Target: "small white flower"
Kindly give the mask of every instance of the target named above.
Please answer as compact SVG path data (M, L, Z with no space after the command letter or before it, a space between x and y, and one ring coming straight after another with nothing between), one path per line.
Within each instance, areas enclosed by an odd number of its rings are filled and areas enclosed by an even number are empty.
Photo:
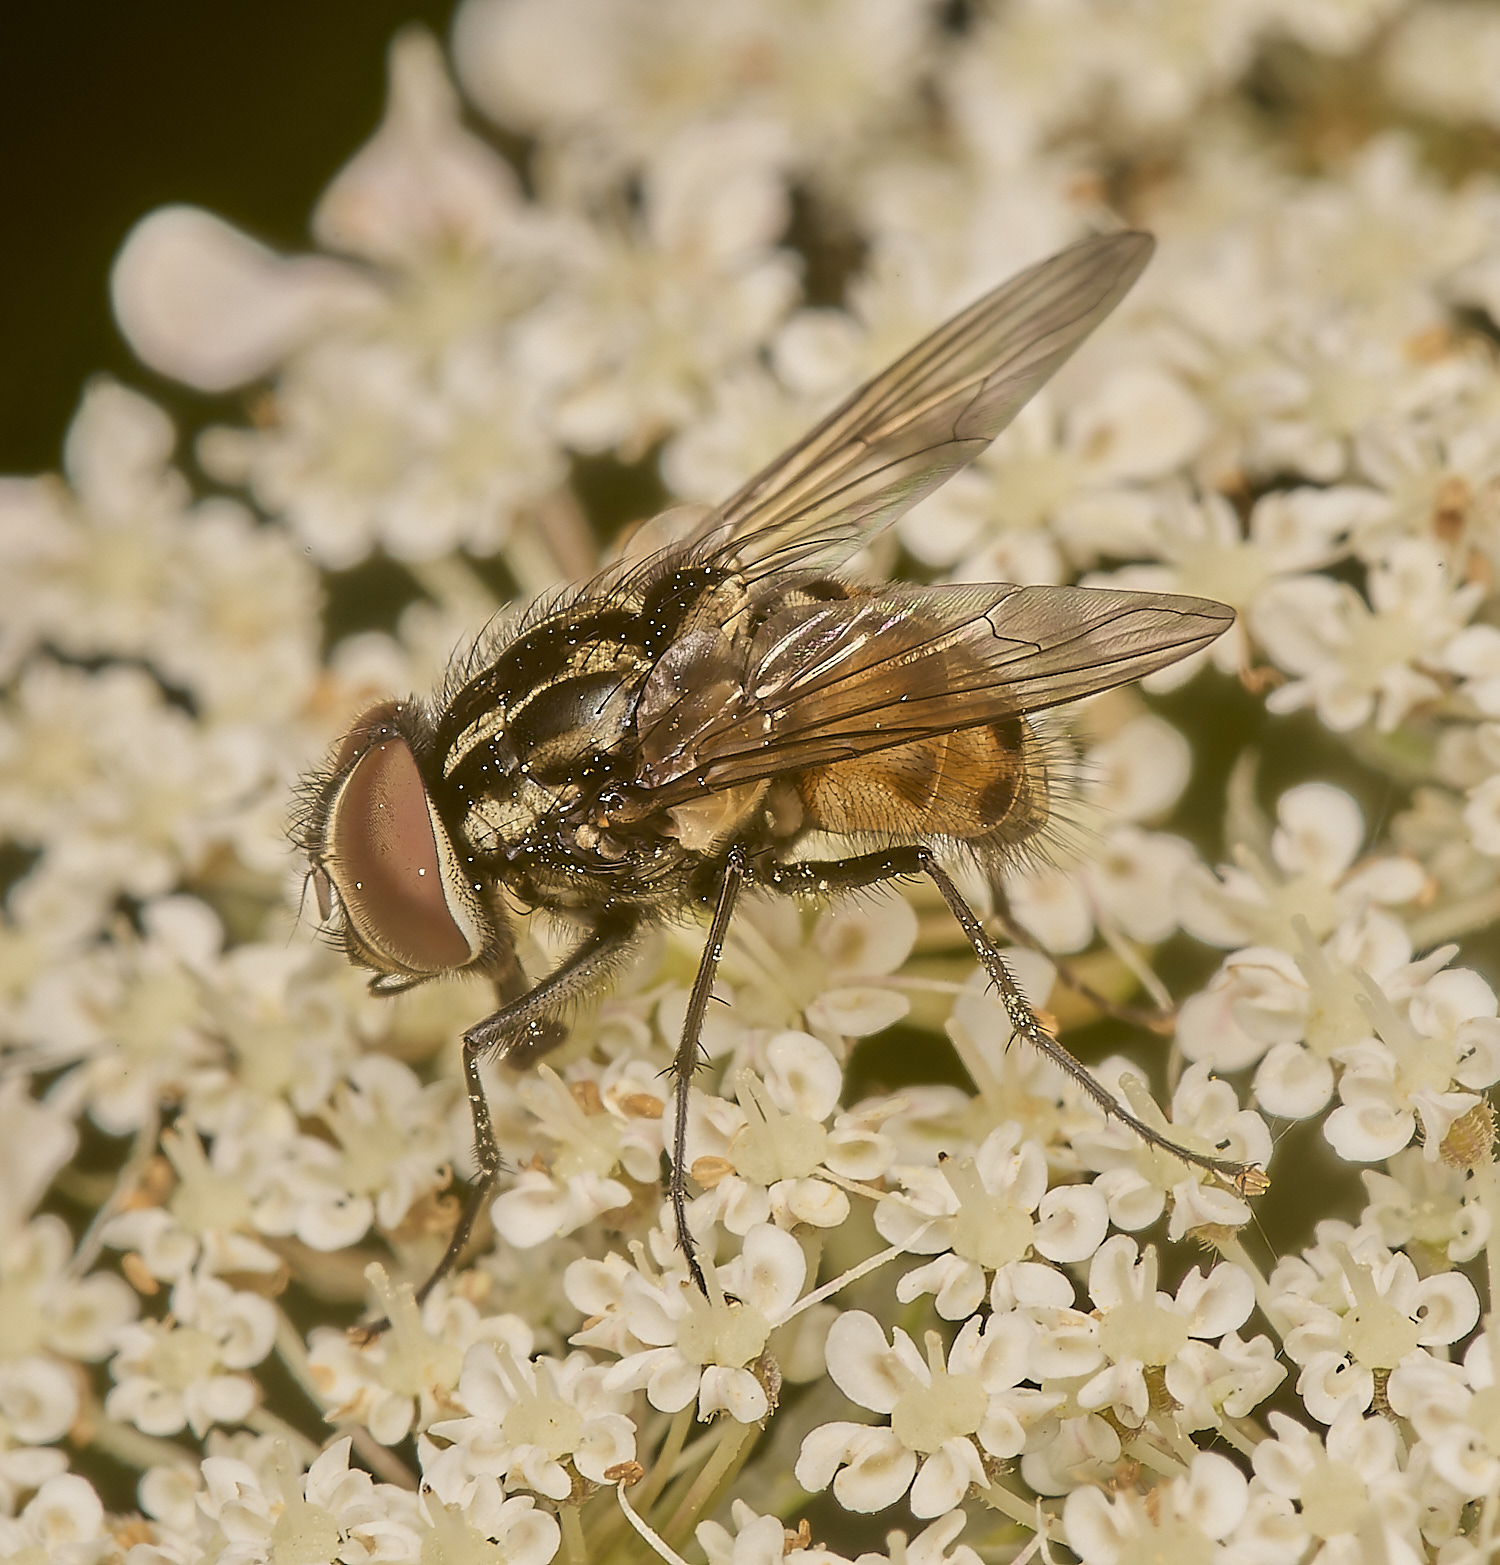
M1154 1223L1170 1200L1169 1240L1177 1241L1196 1228L1237 1227L1251 1221L1249 1203L1204 1170L1144 1142L1132 1129L1108 1117L1101 1123L1074 1138L1081 1159L1087 1167L1104 1169L1094 1186L1108 1204L1109 1220L1119 1227L1134 1231ZM1269 1127L1255 1110L1241 1108L1233 1086L1213 1077L1206 1063L1193 1064L1184 1072L1174 1091L1169 1122L1128 1061L1108 1060L1095 1073L1141 1117L1190 1150L1264 1168L1271 1160L1273 1146Z
M1128 1558L1152 1558L1200 1565L1234 1556L1220 1545L1231 1537L1247 1512L1248 1483L1230 1461L1216 1453L1194 1454L1188 1474L1158 1485L1146 1499L1130 1490L1108 1498L1101 1489L1085 1487L1074 1490L1065 1501L1063 1520L1068 1541L1087 1565L1117 1565Z
M1089 748L1081 762L1082 795L1074 804L1069 825L1079 833L1099 830L1104 840L1090 844L1085 861L1071 868L1063 865L1015 869L1005 875L1006 896L1017 919L1050 950L1069 953L1087 947L1098 923L1146 944L1160 941L1175 931L1178 923L1177 883L1196 859L1188 843L1167 834L1145 831L1137 823L1158 819L1176 803L1190 775L1190 752L1184 736L1162 719L1150 714L1134 719L1108 739Z
M511 1244L528 1249L553 1237L571 1233L605 1212L630 1203L631 1187L614 1175L623 1173L640 1186L657 1179L661 1146L661 1083L645 1062L631 1062L627 1068L612 1068L601 1075L587 1068L571 1070L568 1082L546 1065L515 1084L515 1094L536 1118L551 1147L546 1167L527 1166L495 1201L491 1210L498 1232Z
M1380 1536L1390 1559L1414 1562L1421 1557L1416 1486L1402 1467L1399 1439L1394 1425L1383 1418L1365 1418L1351 1405L1341 1412L1322 1439L1280 1412L1268 1415L1275 1437L1258 1443L1254 1453L1255 1487L1297 1505L1295 1533L1282 1533L1279 1541L1297 1555L1314 1545L1318 1558L1356 1557Z
M1488 1243L1492 1222L1489 1212L1477 1196L1472 1173L1428 1158L1417 1148L1408 1148L1389 1160L1389 1174L1367 1169L1360 1172L1369 1198L1361 1223L1376 1231L1392 1251L1414 1245L1445 1256L1452 1263L1471 1260Z
M1475 1499L1492 1492L1500 1477L1500 1425L1496 1412L1496 1336L1489 1328L1471 1343L1461 1366L1428 1357L1417 1359L1392 1371L1389 1388L1392 1407L1405 1419L1409 1419L1428 1451L1434 1470L1466 1499Z
M1215 1338L1238 1329L1248 1317L1255 1303L1251 1279L1238 1267L1223 1262L1205 1277L1195 1266L1182 1281L1175 1298L1156 1289L1158 1262L1154 1247L1140 1255L1134 1239L1119 1234L1106 1241L1091 1260L1088 1289L1099 1313L1098 1344L1108 1363L1077 1390L1078 1404L1087 1411L1109 1409L1120 1422L1134 1428L1145 1420L1152 1406L1146 1371L1165 1369L1169 1389L1174 1367L1191 1359L1201 1346L1195 1339Z
M877 1128L882 1115L865 1111L838 1112L844 1074L830 1049L807 1033L781 1032L768 1039L763 1049L766 1066L764 1080L747 1070L736 1073L737 1105L695 1093L690 1100L686 1155L689 1172L711 1192L693 1203L694 1221L721 1220L731 1233L744 1234L752 1225L769 1220L790 1231L800 1224L837 1229L849 1215L849 1199L837 1181L877 1182L897 1157L894 1143ZM664 1132L674 1120L672 1104L663 1115Z
M1436 973L1409 1000L1404 1017L1382 991L1368 984L1364 1001L1375 1035L1338 1053L1345 1068L1338 1085L1342 1104L1325 1122L1325 1135L1341 1156L1356 1162L1392 1156L1408 1144L1420 1123L1428 1158L1436 1158L1451 1124L1481 1101L1478 1093L1500 1078L1500 1025L1495 994L1478 975L1463 969Z
M843 1313L832 1325L826 1349L829 1375L850 1400L890 1418L889 1426L848 1423L823 1424L804 1439L794 1472L802 1487L818 1492L832 1484L836 1499L849 1510L867 1512L886 1508L909 1490L912 1513L920 1517L937 1516L959 1504L972 1486L989 1487L983 1457L1006 1458L1021 1454L1029 1427L1056 1406L1061 1398L1019 1385L1032 1372L1027 1354L1035 1331L1023 1314L1014 1312L966 1322L945 1359L939 1334L926 1333L926 1361L911 1338L897 1326L888 1345L882 1324L863 1311Z
M1271 1277L1271 1304L1291 1322L1284 1336L1285 1351L1303 1369L1296 1388L1311 1416L1330 1425L1345 1408L1369 1409L1379 1375L1382 1380L1398 1367L1428 1361L1427 1347L1444 1347L1467 1335L1479 1318L1479 1302L1472 1284L1458 1272L1441 1272L1421 1279L1406 1254L1391 1254L1371 1232L1356 1233L1341 1223L1320 1223L1317 1246L1280 1262Z
M104 1509L92 1485L80 1475L68 1473L48 1477L16 1518L0 1517L0 1546L8 1558L41 1558L62 1565L91 1565L110 1556L116 1548L106 1526Z
M191 1122L184 1117L162 1134L161 1145L179 1179L165 1206L143 1206L112 1218L101 1233L107 1244L137 1253L151 1275L167 1281L177 1281L201 1264L207 1273L275 1273L282 1264L280 1257L253 1237L254 1193L266 1152L257 1137L217 1136L211 1152L206 1152Z
M906 1199L882 1201L875 1210L875 1224L882 1237L920 1253L939 1253L939 1259L905 1274L896 1286L897 1300L906 1305L927 1292L936 1295L935 1306L942 1319L964 1320L980 1307L990 1277L996 1289L1019 1300L1027 1297L1031 1275L1051 1270L1029 1260L1032 1251L1052 1262L1077 1262L1090 1258L1103 1240L1109 1224L1104 1196L1089 1185L1061 1185L1049 1190L1046 1156L1039 1142L1023 1140L1020 1127L1011 1122L989 1133L973 1158L944 1160L938 1169L907 1165L896 1168Z
M851 1565L846 1557L817 1545L804 1547L801 1534L794 1533L775 1515L759 1515L738 1497L732 1502L731 1513L735 1528L734 1532L714 1521L701 1522L695 1530L695 1536L710 1565L779 1565L784 1560L790 1565Z
M639 1347L625 1353L604 1379L606 1392L645 1389L651 1406L673 1413L696 1401L700 1420L722 1411L740 1423L759 1423L772 1410L765 1386L755 1370L774 1328L786 1320L801 1294L808 1266L801 1247L791 1235L766 1223L747 1231L740 1255L721 1268L700 1257L709 1292L706 1299L683 1271L656 1278L640 1270L623 1272L618 1311Z
M1270 692L1266 706L1281 714L1314 705L1322 722L1335 732L1347 732L1373 720L1379 732L1392 732L1416 705L1437 699L1442 688L1424 666L1441 667L1443 650L1474 612L1484 591L1478 583L1454 588L1442 553L1424 539L1408 538L1397 542L1369 575L1369 605L1353 588L1321 576L1303 576L1274 584L1259 598L1251 615L1252 631L1280 667L1298 677Z
M310 1376L325 1400L331 1423L361 1422L384 1445L396 1445L414 1429L423 1430L452 1410L453 1394L460 1381L466 1349L478 1342L495 1343L524 1360L534 1345L531 1328L515 1314L481 1316L474 1306L443 1286L433 1290L419 1309L411 1285L393 1282L376 1263L366 1270L377 1307L390 1327L371 1341L356 1343L347 1332L325 1327L314 1328L309 1341Z
M1189 871L1180 888L1183 926L1198 939L1224 947L1267 944L1296 954L1301 948L1294 921L1301 917L1319 940L1326 939L1341 923L1373 906L1399 905L1419 896L1427 880L1416 861L1397 857L1355 863L1366 831L1359 807L1346 792L1326 784L1310 782L1287 790L1277 802L1276 824L1265 844L1237 843L1234 848L1235 864L1221 867L1216 878L1205 872Z
M263 1472L243 1459L213 1455L202 1462L203 1491L196 1502L228 1558L245 1562L268 1559L279 1546L304 1558L335 1560L351 1565L361 1560L412 1560L418 1556L423 1528L416 1494L392 1485L375 1483L366 1471L349 1467L350 1440L337 1440L315 1460L305 1474L296 1471L285 1443L275 1442L262 1460ZM551 1557L547 1554L533 1557L536 1565Z
M507 1343L482 1342L468 1348L458 1386L458 1399L469 1415L430 1424L421 1446L424 1477L447 1503L462 1503L472 1494L475 1478L488 1477L562 1501L572 1494L573 1480L564 1462L593 1483L610 1483L609 1470L636 1459L636 1431L628 1416L631 1397L603 1390L607 1370L579 1351L562 1360L546 1357L518 1358ZM434 1445L438 1440L451 1443L444 1450Z
M275 1310L263 1297L236 1292L220 1279L205 1275L183 1277L172 1289L169 1321L148 1320L120 1328L116 1335L118 1350L110 1368L117 1382L104 1404L110 1417L131 1422L148 1435L172 1435L189 1426L201 1440L213 1424L240 1424L258 1401L256 1384L242 1372L260 1363L272 1347L276 1326Z
M20 1360L32 1354L49 1352L58 1358L97 1361L108 1356L118 1331L135 1317L138 1300L120 1277L103 1271L75 1279L70 1271L74 1243L66 1225L55 1215L41 1215L0 1244L0 1294L4 1299L5 1330L0 1335L0 1359Z

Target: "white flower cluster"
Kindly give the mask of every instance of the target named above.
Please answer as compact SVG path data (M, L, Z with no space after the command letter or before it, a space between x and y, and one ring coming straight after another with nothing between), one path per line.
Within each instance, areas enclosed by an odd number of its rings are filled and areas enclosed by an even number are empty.
M73 1565L410 1561L422 1565L707 1559L710 1565L971 1565L1067 1548L1088 1565L1480 1564L1500 1550L1500 1185L1488 1092L1500 1078L1500 1004L1457 945L1500 919L1500 12L1469 0L461 0L449 57L420 31L394 40L387 117L318 203L315 255L280 257L206 211L171 206L140 220L111 279L118 322L148 366L203 392L247 391L246 421L199 437L202 494L175 464L172 422L141 394L104 379L86 387L58 476L0 479L0 1555ZM1063 1032L1114 1014L1097 1074L1132 1112L1198 1152L1269 1168L1271 1254L1250 1199L1138 1140L1020 1043L935 899L887 890L821 910L751 902L732 925L687 1117L685 1169L706 1289L691 1282L663 1195L676 1126L666 1083L702 931L670 930L583 1012L549 1062L487 1083L509 1174L470 1262L417 1303L475 1171L457 1042L490 997L457 980L386 1000L307 934L286 826L294 784L370 699L436 685L448 654L496 613L495 581L529 595L589 572L601 555L579 461L641 467L681 502L714 502L957 305L1080 234L1126 222L1159 236L1157 260L1108 326L979 460L871 545L858 567L952 580L1098 583L1219 598L1240 620L1207 654L1050 721L1060 823L1044 855L965 891L1037 948L1010 952L1019 983ZM378 554L415 595L395 625L327 642L325 577ZM532 919L519 958L538 977L569 949L570 931Z

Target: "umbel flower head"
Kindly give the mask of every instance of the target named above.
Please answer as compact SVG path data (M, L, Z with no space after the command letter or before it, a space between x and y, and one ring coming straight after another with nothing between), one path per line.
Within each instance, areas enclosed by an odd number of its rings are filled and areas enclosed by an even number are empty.
M1494 1090L1500 1070L1492 927L1500 911L1500 221L1496 14L1459 0L1021 0L945 8L907 0L456 0L448 43L411 29L392 40L387 109L311 212L308 253L281 254L211 211L178 204L139 214L108 279L117 322L142 364L204 403L191 450L150 395L104 376L83 386L57 473L0 478L0 1555L70 1565L534 1565L705 1559L712 1565L943 1565L1075 1556L1091 1565L1470 1564L1493 1557L1500 1504ZM547 1058L463 1062L459 1038L495 1006L495 985L454 978L384 995L308 931L319 883L286 840L294 785L374 703L443 688L454 648L476 674L526 611L725 499L870 375L1005 277L1089 234L1150 230L1157 256L1105 326L978 459L863 547L816 608L929 584L1074 585L1205 596L1236 611L1231 631L1148 680L1031 717L1050 813L1026 848L980 868L944 836L982 780L945 749L925 828L1043 1021L1136 1118L1198 1155L1269 1168L1269 1203L1141 1140L1023 1040L931 886L900 883L825 902L746 898L727 931L682 1126L669 1084L705 930L663 926L573 1004ZM508 1167L448 1276L421 1297L478 1176L469 1119L478 1086ZM582 936L515 897L509 994L544 980ZM591 697L565 681L522 710L522 723L584 720ZM868 784L899 815L927 785L898 766ZM702 1288L676 1243L672 1175L682 1174ZM808 789L749 800L797 836ZM888 848L870 834L803 842L813 860ZM380 579L402 609L349 608L350 584ZM673 837L715 829L689 804ZM664 519L622 529L664 491Z

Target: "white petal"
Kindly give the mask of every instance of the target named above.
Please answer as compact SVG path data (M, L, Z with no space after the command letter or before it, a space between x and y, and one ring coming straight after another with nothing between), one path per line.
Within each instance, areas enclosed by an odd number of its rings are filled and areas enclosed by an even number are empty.
M1331 1065L1300 1044L1281 1044L1267 1054L1255 1076L1253 1085L1256 1102L1269 1113L1282 1118L1299 1119L1309 1117L1323 1108L1332 1094L1334 1079Z
M223 391L264 375L323 322L374 302L375 289L341 263L319 258L283 259L205 210L187 206L167 206L147 215L129 233L111 272L111 295L117 322L137 354L156 371L204 391Z
M722 1410L741 1424L757 1423L769 1414L769 1406L765 1391L753 1374L747 1369L715 1365L708 1365L703 1371L698 1400L698 1418L705 1421Z
M838 1105L843 1083L843 1073L838 1061L825 1045L809 1034L789 1031L778 1034L765 1044L766 1071L765 1084L771 1099L784 1113L804 1115L816 1121L825 1120Z
M1332 884L1352 863L1364 838L1364 822L1358 806L1350 795L1326 783L1309 783L1292 788L1281 796L1277 808L1279 825L1273 834L1272 850L1278 866L1289 875L1306 874L1325 884Z
M955 1438L947 1441L924 1460L911 1489L910 1503L913 1515L922 1518L936 1516L958 1507L971 1484L982 1486L987 1484L978 1450L968 1438Z
M1109 1224L1109 1211L1105 1198L1096 1187L1084 1185L1058 1186L1044 1196L1038 1208L1038 1222L1033 1234L1033 1248L1047 1259L1058 1262L1079 1262L1091 1256L1103 1241Z
M1418 1283L1416 1291L1418 1301L1413 1313L1420 1327L1418 1341L1425 1346L1450 1344L1467 1335L1478 1321L1479 1303L1473 1284L1462 1274L1450 1272L1432 1275Z
M313 231L325 246L390 264L436 252L445 245L480 250L494 243L519 204L515 177L501 156L461 126L457 96L446 75L440 49L427 32L413 28L396 35L390 50L390 95L385 119L373 138L345 165L324 193L314 214Z
M861 1037L877 1033L902 1019L909 1012L910 1002L906 996L892 989L867 985L828 990L821 994L807 1006L804 1013L809 1025L838 1036Z
M894 1355L880 1324L872 1315L862 1311L849 1311L840 1315L830 1329L825 1349L829 1374L841 1391L853 1401L875 1412L889 1414L899 1398L904 1382L896 1373Z

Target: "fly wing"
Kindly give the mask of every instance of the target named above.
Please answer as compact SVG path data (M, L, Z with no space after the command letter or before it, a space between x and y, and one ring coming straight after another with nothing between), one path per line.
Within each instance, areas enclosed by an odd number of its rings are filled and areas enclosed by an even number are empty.
M1147 233L1124 232L1087 239L1029 268L974 303L853 394L794 447L771 464L701 523L692 542L706 554L748 574L794 566L830 569L978 455L1119 302L1143 270L1155 245Z
M1233 609L1194 597L1063 586L920 586L893 584L866 595L824 603L801 603L770 615L757 632L744 668L692 668L693 650L680 647L683 668L660 667L662 700L643 700L637 784L641 806L655 810L758 779L824 766L929 737L1053 707L1143 676L1210 644L1234 621Z

